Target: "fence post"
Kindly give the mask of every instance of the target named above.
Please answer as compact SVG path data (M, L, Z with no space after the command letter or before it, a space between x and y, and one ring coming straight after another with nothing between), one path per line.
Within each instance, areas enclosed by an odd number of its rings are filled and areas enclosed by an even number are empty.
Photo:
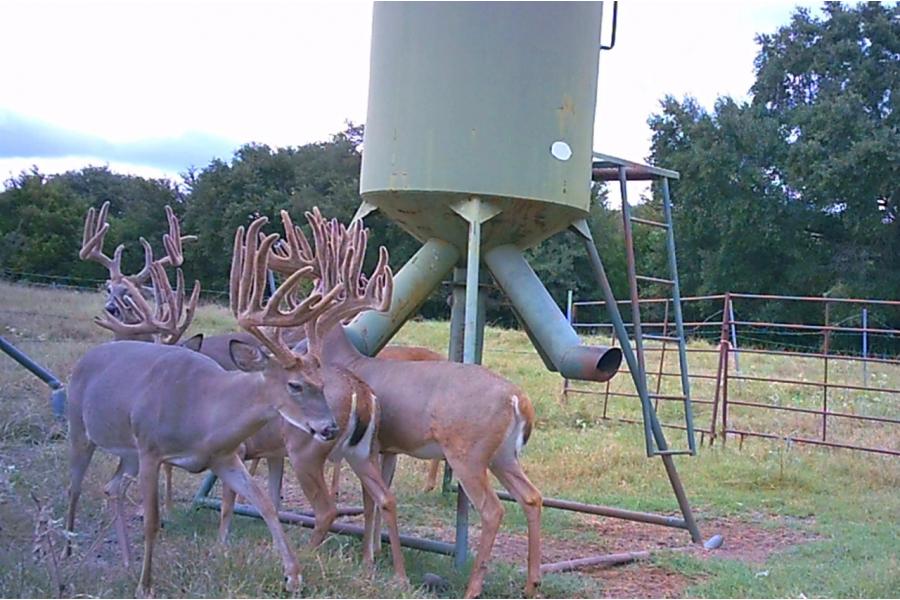
M734 355L735 371L740 375L738 346L736 336L735 318L734 317L733 302L729 293L728 299L729 321L730 325L731 345Z
M863 370L863 385L868 386L867 367L868 346L867 331L867 308L862 308L862 350L863 362L862 366Z
M825 323L823 344L824 364L823 398L822 419L822 441L826 441L827 437L828 392L828 363L829 365L828 357L830 346L830 304L826 300L824 309L825 313L824 318Z
M569 324L574 330L575 314L575 308L573 300L573 290L569 289L567 293L566 317ZM564 404L568 402L568 394L570 386L570 381L564 377L563 382L562 399Z

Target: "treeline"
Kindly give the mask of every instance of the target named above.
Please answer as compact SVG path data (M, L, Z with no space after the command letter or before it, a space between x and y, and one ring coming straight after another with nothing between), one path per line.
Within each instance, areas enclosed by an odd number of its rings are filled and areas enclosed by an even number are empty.
M799 8L790 22L772 35L761 35L751 102L722 98L709 111L690 98L664 98L659 112L651 116L653 163L679 171L682 177L671 185L683 296L731 291L839 297L900 298L900 128L897 109L900 80L900 5L871 3L851 7L828 3L821 18ZM99 266L77 260L84 211L107 200L112 203L108 253L119 243L126 243L125 268L137 270L142 260L137 238L145 235L156 247L164 230L163 205L171 204L182 219L185 231L199 235L199 241L185 247L187 276L199 278L208 291L226 290L233 231L259 213L274 219L282 207L301 220L303 211L318 205L325 214L349 221L357 207L363 127L350 125L327 142L277 149L251 143L240 148L231 157L185 173L180 183L126 176L97 167L50 177L33 170L11 179L0 196L0 267L10 276L44 275L96 279L106 276ZM530 261L561 305L569 288L582 300L600 295L583 251L571 233L561 233L530 252ZM597 187L590 219L616 294L627 297L620 212L607 204L605 188ZM420 244L378 214L368 218L373 244L390 248L393 265L401 266ZM665 275L665 246L659 231L635 230L638 272ZM759 303L746 318L817 321L822 316L788 305ZM660 197L656 192L635 210L647 218L660 219ZM443 290L423 310L427 317L443 317L448 313ZM883 326L900 326L897 310L872 315ZM493 319L508 319L501 307L490 314Z
M137 238L144 235L161 254L161 236L166 232L163 207L170 204L183 223L183 232L197 235L200 239L185 245L185 275L201 280L208 299L217 299L226 291L234 231L260 214L271 217L270 231L280 231L279 210L286 209L302 224L304 212L317 205L325 215L349 222L359 204L362 127L351 125L328 141L296 147L274 149L263 145L249 144L238 149L229 161L215 160L206 167L185 172L180 183L116 174L103 167L91 167L50 177L35 170L24 172L6 183L7 189L0 194L0 266L6 277L38 281L50 278L63 284L88 285L107 276L102 266L78 260L84 216L89 207L111 202L105 250L109 255L120 242L126 246L123 261L126 272L138 271L144 258ZM564 302L568 288L583 298L594 294L589 265L571 234L560 234L529 253L532 263L559 301ZM382 244L390 249L392 265L398 268L419 249L420 243L376 212L365 221L371 230L370 249ZM598 188L591 222L604 239L618 239L617 248L622 248L616 213L607 208L603 191ZM427 316L439 318L447 315L447 289L438 291L422 312ZM511 324L512 315L493 301L491 318ZM618 260L612 276L619 288L625 290L624 261ZM368 260L375 261L375 252L370 251Z

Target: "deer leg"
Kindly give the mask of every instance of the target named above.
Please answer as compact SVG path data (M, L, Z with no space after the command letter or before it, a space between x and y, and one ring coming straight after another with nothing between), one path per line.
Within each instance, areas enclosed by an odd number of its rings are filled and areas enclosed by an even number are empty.
M434 459L429 461L426 483L423 491L427 493L435 489L437 485L438 472L441 464L441 459Z
M267 457L268 475L268 488L269 494L276 511L280 510L282 495L282 487L284 467L284 457Z
M234 506L237 499L237 495L234 489L226 483L223 478L221 509L220 507L220 521L218 537L220 544L226 544L228 535L230 531L230 526L233 516Z
M392 483L396 470L398 455L394 453L385 453L381 455L381 466L382 480L389 490ZM373 541L375 554L380 553L381 549L381 512L375 504L373 519L373 525L374 531L380 532Z
M284 568L286 590L294 592L299 591L302 584L302 578L300 574L300 566L294 554L288 544L276 511L270 499L252 480L245 466L237 454L231 454L216 461L211 467L213 472L236 493L248 498L259 511L267 525L272 535L274 544L281 555Z
M67 531L74 532L74 528L77 505L80 496L83 480L95 450L97 446L88 440L81 429L81 435L77 434L71 426L70 431L70 483L68 493ZM64 552L65 556L70 556L72 551L71 536L68 535Z
M341 474L341 468L342 464L340 460L335 461L333 466L332 479L331 492L333 497L336 502L338 500L339 494Z
M159 527L159 475L160 461L156 457L141 455L139 462L139 482L143 505L144 541L144 553L141 574L136 596L140 598L148 598L153 596L151 582L152 558L155 540Z
M255 476L256 473L261 460L260 458L256 458L251 461L251 464L248 471L251 476Z
M525 595L530 597L534 595L536 587L540 585L541 541L541 517L542 497L540 492L530 481L515 458L510 457L503 460L495 460L490 469L501 483L517 501L522 508L527 520L528 538L527 578L525 588Z
M165 493L164 491L165 503L164 505L166 514L170 515L174 508L173 493L173 466L169 464L163 464L163 469L165 477Z
M322 461L314 461L303 457L302 453L297 452L289 447L290 458L298 481L313 509L315 516L316 524L311 535L309 545L314 548L320 545L324 540L331 525L337 517L337 508L324 477L324 456Z
M375 522L376 508L374 500L363 484L362 489L362 493L364 516L364 530L362 543L363 547L363 563L368 566L374 568L374 558L376 551L375 535L376 536ZM378 531L378 536L380 539L380 531Z
M481 516L482 525L478 549L465 594L464 598L475 598L481 594L483 583L487 568L487 562L491 555L493 544L505 511L490 484L486 467L471 466L479 464L470 457L463 459L448 454L447 458L466 494Z
M131 562L131 556L124 511L124 503L128 486L138 473L139 462L137 456L133 455L121 456L114 475L104 488L105 494L109 497L113 510L115 528L118 542L122 555L124 566L128 568Z
M395 574L395 578L406 582L407 578L400 540L397 519L397 509L396 498L384 482L375 459L369 458L348 457L347 461L360 480L365 495L370 497L370 502L373 508L377 506L385 516L387 521L393 562ZM367 551L371 553L373 537L381 538L380 530L376 530L370 525L367 514L366 533L371 537L367 548L364 539L364 556Z

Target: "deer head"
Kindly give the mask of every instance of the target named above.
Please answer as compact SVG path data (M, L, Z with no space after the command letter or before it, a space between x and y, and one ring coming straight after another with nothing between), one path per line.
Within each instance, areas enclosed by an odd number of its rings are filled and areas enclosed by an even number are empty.
M121 268L121 259L124 246L120 244L115 250L112 259L103 252L103 244L109 225L107 218L110 203L106 201L97 212L92 206L86 215L82 246L78 256L83 260L90 260L98 263L108 269L108 278L106 284L106 301L103 308L115 319L127 323L137 323L141 321L141 315L128 309L133 305L126 300L135 289L143 296L149 296L148 290L142 287L151 277L151 267L155 262L164 267L180 267L183 263L182 241L196 240L196 236L182 236L177 218L169 205L165 207L169 230L163 237L163 244L167 255L154 262L152 247L142 236L140 242L144 249L145 263L141 271L133 275L123 275Z
M301 300L296 291L301 281L313 278L314 267L305 266L292 273L275 291L268 300L264 300L269 256L274 243L280 238L277 234L261 236L261 229L269 219L261 216L245 229L240 226L235 235L230 280L230 305L240 327L256 338L262 346L257 347L234 340L230 344L231 357L241 370L260 372L269 383L276 409L287 422L324 440L332 440L338 431L324 396L324 381L318 355L295 353L283 340L282 329L314 324L330 306L338 302L341 289L337 284L328 289L320 287ZM310 247L310 256L325 254L329 240L324 237L314 250Z
M129 278L122 278L123 293L112 298L117 310L112 311L107 308L101 317L95 317L95 323L113 332L116 339L136 339L150 335L154 341L169 345L177 343L192 321L201 289L199 282L195 281L189 301L185 304L185 283L181 268L177 269L177 284L173 291L164 268L159 262L151 263L150 274L155 307L151 307L134 281ZM127 321L125 315L131 316Z

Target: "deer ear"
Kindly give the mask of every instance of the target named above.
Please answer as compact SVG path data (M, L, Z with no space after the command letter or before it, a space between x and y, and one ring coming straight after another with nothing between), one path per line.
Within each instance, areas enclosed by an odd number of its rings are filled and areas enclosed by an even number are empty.
M231 340L229 344L229 349L230 355L234 363L240 370L250 372L261 371L265 369L269 360L267 356L259 347L237 340Z
M202 333L199 333L184 341L179 344L186 348L196 352L200 352L202 345L204 337Z

